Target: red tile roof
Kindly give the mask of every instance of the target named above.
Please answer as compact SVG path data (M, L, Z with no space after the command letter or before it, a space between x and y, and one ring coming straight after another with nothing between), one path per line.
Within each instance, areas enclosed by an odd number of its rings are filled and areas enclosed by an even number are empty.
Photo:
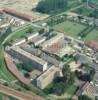
M12 14L11 15L19 17L29 21L32 21L33 17L29 15L25 14L21 12L19 12L15 10L7 8L6 7L3 11L8 14Z

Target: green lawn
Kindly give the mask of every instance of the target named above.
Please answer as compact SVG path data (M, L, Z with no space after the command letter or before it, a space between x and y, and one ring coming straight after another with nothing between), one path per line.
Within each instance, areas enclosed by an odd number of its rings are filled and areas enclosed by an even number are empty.
M78 86L73 85L71 86L69 86L66 91L66 93L67 93L73 96L75 94L77 87Z
M3 97L8 97L9 99L10 100L19 100L11 96L5 95L7 94L0 93L0 100L4 100Z
M83 6L85 7L82 7L72 11L73 12L87 16L88 16L95 10L89 7Z
M89 33L85 38L84 40L86 41L90 41L95 40L93 41L98 41L98 30L95 29Z
M85 30L86 26L79 24L75 22L67 21L64 22L56 25L53 27L53 28L58 31L65 32L65 35L68 35L76 38L77 36L78 38L78 33L80 33L84 28Z
M71 36L75 38L78 38L78 33L79 33L87 27L78 23L69 21L66 21L64 22L53 26L54 29L61 32L65 32L65 35ZM83 40L86 41L92 41L93 40L98 41L98 30L96 29L95 29L89 33L88 34Z
M0 100L2 100L3 96L6 96L4 94L0 93Z
M98 0L89 0L90 2L97 3L98 5Z
M30 27L31 28L35 31L37 30L32 26L30 25L27 26L26 26L15 32L15 33L11 38L11 40L17 39L17 38L25 36L27 33L26 33Z
M10 38L6 41L5 42L4 44L9 43L14 40L22 37L26 36L27 33L28 35L27 31L31 28L33 29L33 32L37 31L37 28L36 28L31 25L25 25L27 26L20 28L22 29L19 29L13 33L10 34L14 34L10 37L12 38Z
M3 46L0 46L0 78L1 78L10 82L10 81L15 80L14 76L10 73L6 67L5 63L4 62L3 52L4 50Z

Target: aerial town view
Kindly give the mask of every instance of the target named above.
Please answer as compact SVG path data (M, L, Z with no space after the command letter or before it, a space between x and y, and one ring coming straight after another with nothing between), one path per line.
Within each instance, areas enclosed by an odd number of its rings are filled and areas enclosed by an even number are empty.
M98 100L98 0L0 0L0 100Z

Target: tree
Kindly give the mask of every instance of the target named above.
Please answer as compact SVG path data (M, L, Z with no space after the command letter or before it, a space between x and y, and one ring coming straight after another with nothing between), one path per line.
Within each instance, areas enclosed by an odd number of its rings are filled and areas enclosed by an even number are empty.
M78 97L78 100L93 100L91 98L86 95L82 95Z
M82 14L83 13L83 9L79 8L81 9L78 9L79 14Z
M31 33L35 31L34 30L31 26L27 31L27 33Z
M95 70L93 68L91 71L90 69L89 76L89 81L93 80L93 78L95 74Z
M63 77L66 84L66 85L70 85L74 83L75 75L75 74L70 71L69 65L65 65L63 68L62 73L63 71L63 76L65 77Z
M65 87L64 89L65 85L63 82L59 82L61 83L56 83L54 86L52 91L54 91L52 92L57 94L58 95L62 95L65 91Z
M42 34L45 32L45 29L43 28L39 30L39 33Z
M12 29L11 26L7 28L9 29L6 30L6 34L8 34L12 33Z
M31 77L30 76L30 74L28 73L24 73L24 76L27 78Z
M44 0L40 1L36 8L37 11L44 13L49 13L47 14L52 13L52 14L55 13L60 12L64 10L65 10L65 9L67 6L68 2L67 1L69 0Z

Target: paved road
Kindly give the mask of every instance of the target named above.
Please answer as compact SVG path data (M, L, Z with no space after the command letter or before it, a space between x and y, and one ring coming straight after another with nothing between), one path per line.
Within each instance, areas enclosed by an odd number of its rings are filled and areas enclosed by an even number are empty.
M12 96L20 100L44 100L42 98L37 96L36 94L36 97L34 93L34 96L32 93L32 96L23 92L18 91L5 86L1 85L0 86L0 92L10 96Z

